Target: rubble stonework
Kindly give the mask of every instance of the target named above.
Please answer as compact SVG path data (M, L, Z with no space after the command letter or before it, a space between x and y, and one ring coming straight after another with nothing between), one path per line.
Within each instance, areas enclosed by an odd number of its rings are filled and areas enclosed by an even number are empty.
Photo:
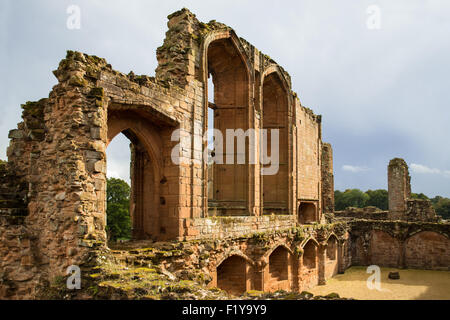
M328 143L324 143L322 146L322 173L321 171L322 179L322 193L323 213L330 213L334 212L334 184L333 161L332 146Z
M406 200L410 198L411 196L410 178L408 166L404 160L399 158L395 158L390 161L388 168L388 182L389 204L389 210L392 218L397 218L401 216L401 213L406 211Z
M429 222L438 221L438 219L430 201L429 200L413 199L411 197L411 178L409 174L408 166L404 160L396 157L395 159L391 160L388 167L388 183L389 205L389 219L395 220L418 221L427 221Z
M131 141L131 214L134 240L164 242L176 247L177 252L163 253L148 249L142 258L148 265L136 273L148 280L157 279L153 263L162 263L157 274L175 280L166 273L183 274L184 265L201 273L210 280L205 285L239 293L249 290L301 290L319 284L361 260L367 245L347 221L335 221L332 215L324 219L324 213L332 214L334 210L332 148L321 139L321 117L302 105L296 93L292 91L290 76L284 69L225 25L214 21L202 24L187 8L169 15L168 30L163 45L157 49L158 66L155 77L117 72L104 59L70 50L54 72L58 81L47 98L23 105L22 122L9 134L8 161L0 166L0 298L20 299L44 297L71 265L80 266L84 274L104 267L117 253L108 248L106 233L106 147L121 132ZM205 157L207 142L202 138L208 127L208 107L213 109L216 128L223 132L229 129L279 130L279 171L269 176L260 174L265 165L246 160L242 163L209 165ZM432 213L426 204L410 202L404 169L395 169L395 182L393 198L396 214L428 221ZM420 266L420 252L413 248L419 237L410 242L412 247L408 256L414 266ZM448 232L441 236L425 234L447 251ZM215 102L208 101L208 77L213 77ZM254 150L247 148L259 158L262 148L257 134ZM109 293L117 289L117 285L104 283ZM164 263L166 254L179 260ZM431 233L437 231L427 223L424 228ZM95 297L83 292L82 299ZM374 219L364 225L377 226ZM134 255L135 248L123 255Z

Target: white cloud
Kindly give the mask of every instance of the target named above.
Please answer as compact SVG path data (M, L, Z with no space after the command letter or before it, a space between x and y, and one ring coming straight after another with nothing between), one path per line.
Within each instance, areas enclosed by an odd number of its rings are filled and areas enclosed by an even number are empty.
M418 164L414 164L414 163L410 165L411 169L414 173L425 174L439 174L442 172L438 169L434 168L430 168L424 165ZM450 171L446 171L446 173L449 172L450 172Z
M342 165L342 170L354 173L356 173L368 171L370 170L370 168L362 166Z
M130 183L129 166L129 162L127 163L123 163L115 161L112 158L107 164L107 177L110 178L116 178L121 179L127 182L128 183Z

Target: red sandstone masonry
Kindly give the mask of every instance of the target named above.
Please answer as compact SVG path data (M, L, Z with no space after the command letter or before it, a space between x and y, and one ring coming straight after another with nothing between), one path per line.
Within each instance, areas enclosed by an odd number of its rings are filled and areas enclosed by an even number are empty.
M71 265L78 265L85 269L97 266L108 252L106 234L106 147L121 132L132 141L132 192L131 211L134 238L161 241L200 240L187 244L193 246L188 264L211 276L210 286L219 286L236 293L248 290L303 290L318 284L352 264L363 265L369 262L394 263L395 254L384 256L385 251L402 246L399 264L443 268L448 261L448 225L427 224L433 213L426 204L407 203L410 192L407 168L401 162L390 169L390 197L395 215L409 221L399 227L396 222L384 221L384 228L396 241L379 234L378 222L321 224L323 213L333 212L333 175L331 146L323 143L321 135L321 117L302 105L293 91L289 74L271 58L263 54L225 25L216 22L202 23L188 10L184 9L169 16L168 31L163 45L157 49L158 67L154 78L117 72L102 58L69 51L54 73L59 81L47 98L23 105L23 121L10 134L7 165L0 167L0 193L3 201L0 210L0 298L35 298L39 287L47 287ZM219 129L280 129L280 170L274 177L262 177L259 164L216 165L210 171L203 153L207 143L201 138L208 127L208 76L215 82L215 115ZM213 170L212 191L208 190L209 172ZM413 236L412 230L438 233ZM255 153L257 157L261 153L258 134ZM180 164L172 161L173 152L180 157ZM175 131L179 133L179 142L171 137ZM423 221L416 225L412 221L420 217ZM177 264L182 269L185 260Z
M241 234L296 226L298 199L308 199L317 203L317 220L321 214L321 157L322 149L320 118L301 105L292 90L290 76L274 61L237 36L231 28L218 22L202 23L188 10L184 9L169 16L168 31L163 45L157 51L158 65L155 78L117 72L104 59L70 51L54 73L58 81L48 98L24 107L23 121L10 135L12 140L8 149L9 171L18 175L26 186L28 215L22 219L22 235L29 234L30 246L36 249L32 259L15 257L3 267L5 281L15 281L14 271L20 262L34 270L33 283L52 280L54 276L63 274L68 265L92 263L106 246L105 224L106 188L106 147L122 131L133 143L131 216L133 220L133 234L138 239L173 240L207 238L219 230L219 237L233 237ZM208 170L202 151L205 146L202 136L207 127L207 78L210 73L214 78L217 123L220 129L277 128L281 130L280 171L276 176L264 179L260 174L260 165L244 165L215 166L213 200L208 204ZM208 222L209 207L216 200L218 215L248 216L248 220L218 229ZM178 145L181 164L172 163L172 150ZM11 244L5 239L0 257L4 261ZM266 212L285 215L273 220L262 217L266 205ZM172 132L180 130L181 141L172 141ZM1 230L12 229L8 217ZM154 194L144 198L143 194Z

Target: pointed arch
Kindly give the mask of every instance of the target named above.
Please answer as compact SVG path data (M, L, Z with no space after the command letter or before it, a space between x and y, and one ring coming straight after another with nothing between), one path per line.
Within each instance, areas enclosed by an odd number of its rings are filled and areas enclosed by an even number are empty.
M291 248L288 247L286 243L282 242L278 242L270 248L264 255L261 260L267 262L268 257L274 252L272 251L274 251L280 247L284 248L285 249L292 255L294 255L294 253Z
M216 268L216 279L217 287L228 292L229 293L235 295L240 295L247 291L248 287L249 271L249 260L246 259L245 255L235 254L229 255L218 264Z
M255 262L246 255L240 251L238 250L232 250L223 254L221 258L217 260L216 265L216 267L220 265L221 263L227 259L232 256L236 256L240 257L245 260L252 266L256 265L255 264Z
M178 205L177 199L170 197L169 189L174 190L178 187L178 180L175 176L166 178L166 170L171 169L177 165L164 160L170 152L173 144L169 139L174 128L171 123L163 123L140 111L138 106L109 103L108 108L108 113L106 133L106 147L118 134L122 133L131 141L131 180L130 213L132 220L132 230L133 238L138 240L151 239L157 241L161 241L174 237L178 230L178 219L171 219L169 212ZM171 170L171 173L177 171Z
M290 171L292 171L292 154L291 150L292 140L290 126L290 117L292 102L292 97L289 86L280 69L277 65L271 65L263 74L261 78L261 90L260 95L262 119L262 129L266 131L267 142L262 144L268 150L260 150L268 156L272 149L272 135L278 130L278 170L276 174L262 176L262 202L264 214L287 214L292 212L291 200L292 182Z
M253 126L252 117L253 90L251 90L254 79L254 72L247 54L240 40L232 30L217 30L206 35L201 45L201 78L204 85L204 111L207 115L209 105L208 98L208 76L212 74L214 86L214 121L215 129L219 130L224 136L223 143L227 145L226 131L242 129L244 132ZM235 142L234 160L232 164L225 162L228 150L215 152L215 156L223 159L225 163L215 163L212 170L213 179L211 183L211 196L206 199L209 208L214 209L217 214L222 216L233 215L248 215L252 212L250 208L254 200L252 178L248 153L249 139L246 139L245 163L238 163L236 154L237 148ZM204 119L204 133L208 128L208 119ZM208 177L208 166L204 164L204 176ZM205 194L209 193L205 186Z

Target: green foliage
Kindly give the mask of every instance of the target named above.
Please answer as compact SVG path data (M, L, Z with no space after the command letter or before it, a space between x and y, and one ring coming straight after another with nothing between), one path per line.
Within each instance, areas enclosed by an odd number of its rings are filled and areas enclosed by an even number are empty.
M444 219L450 219L450 199L439 196L430 199L425 195L423 193L417 194L412 192L411 197L414 199L430 200L435 210L437 215L441 216Z
M411 198L413 199L428 200L430 199L426 196L426 195L422 193L418 194L414 193L411 193Z
M344 192L338 191L340 190L335 191L335 210L339 211L344 209L348 207L356 207L360 208L365 207L368 200L369 200L369 196L365 193L358 189L349 189Z
M449 219L450 221L450 199L441 197L437 196L439 197L436 197L431 200L435 209L436 213L436 214L440 215L443 219Z
M109 178L107 182L107 231L109 239L113 241L120 239L131 239L131 220L129 211L130 201L130 187L124 180L113 178Z
M337 190L335 192L335 210L338 211L344 210L349 207L354 207L361 208L369 206L373 206L383 210L388 210L388 191L383 189L375 190L370 190L363 192L358 189L349 189L344 192ZM413 199L430 200L438 216L439 215L444 219L450 219L450 199L439 196L432 198L427 197L424 193L411 193L411 198Z
M383 189L379 189L380 190L369 190L365 193L369 196L369 199L366 204L368 206L373 206L378 208L382 210L388 210L388 191Z

